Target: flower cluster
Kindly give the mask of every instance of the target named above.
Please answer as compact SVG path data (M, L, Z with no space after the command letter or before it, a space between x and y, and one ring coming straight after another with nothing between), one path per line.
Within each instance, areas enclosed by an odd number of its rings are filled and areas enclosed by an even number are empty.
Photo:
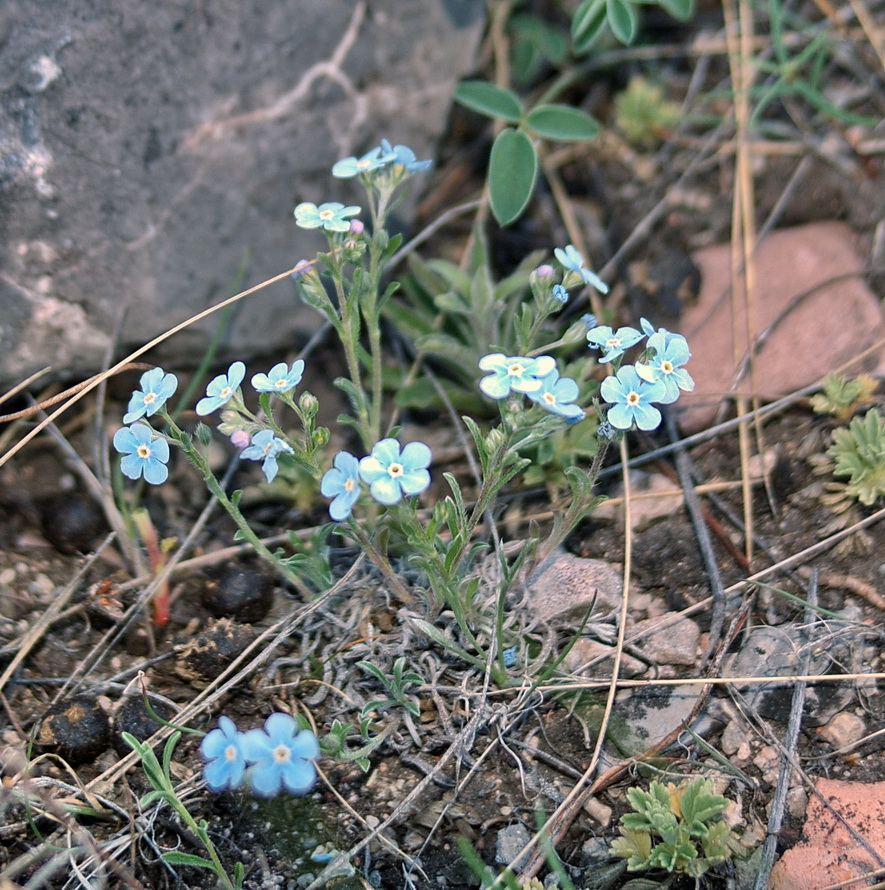
M316 778L316 768L313 762L321 754L315 733L299 727L294 718L280 711L268 716L263 728L240 731L232 720L225 716L219 717L219 727L211 731L203 738L200 748L201 754L206 763L203 774L207 785L212 792L237 789L245 782L259 796L272 797L284 790L292 794L305 794L313 788Z
M156 431L143 419L163 411L164 405L177 389L178 381L174 375L165 373L162 368L154 368L141 375L139 388L130 399L124 422L132 425L118 429L113 438L114 448L122 454L121 469L124 475L135 481L141 477L151 484L162 484L168 477L169 441ZM274 479L278 471L278 455L293 452L291 446L268 429L261 429L253 435L243 429L235 429L230 439L241 450L241 458L262 462L262 469L269 483ZM226 372L212 379L206 389L206 395L198 401L195 411L199 416L206 416L232 402L239 408L244 408L240 391L247 370L242 362L234 361ZM288 366L284 363L275 364L269 372L254 375L251 380L256 393L288 394L301 382L304 366L303 359Z
M485 355L479 362L480 370L492 372L480 381L480 389L487 395L496 400L504 399L512 393L525 394L532 401L572 422L576 422L584 418L583 409L573 403L578 395L578 385L573 379L560 377L553 357L544 355L534 358L519 356L506 356L500 353Z
M546 263L539 266L534 270L530 278L531 287L539 306L547 315L562 309L569 299L569 287L589 285L604 295L610 289L597 275L586 267L580 254L574 246L570 244L563 248L555 248L554 254L564 271L561 282L555 282L556 271L553 266Z
M348 157L337 162L332 169L332 176L344 179L372 173L390 168L397 172L416 173L428 168L432 164L430 160L418 161L413 151L405 145L392 146L386 139L382 139L380 145L361 157Z
M415 496L425 490L430 482L429 467L431 460L431 452L427 445L419 442L411 442L401 449L395 438L384 438L373 447L371 454L359 460L348 452L341 451L335 456L332 468L324 474L321 484L321 493L332 500L329 510L331 518L336 521L342 521L348 517L361 492L360 481L369 486L371 496L381 504L389 506L397 503L405 496Z
M656 331L644 317L641 321L642 332L627 326L615 330L608 326L595 326L586 335L590 347L602 350L601 362L617 362L628 349L648 337L645 350L637 363L618 367L615 374L607 377L601 384L600 393L603 399L610 404L606 419L615 429L626 430L635 426L642 430L653 430L660 424L661 414L654 404L669 404L677 400L680 391L693 391L695 383L683 366L691 356L685 337L662 328Z
M160 368L154 368L145 372L140 379L140 388L131 396L123 422L131 426L119 428L112 439L116 450L124 455L121 461L121 470L126 477L137 481L142 475L149 484L162 484L168 477L169 444L166 439L160 436L145 422L138 422L143 418L152 416L163 409L166 402L176 391L178 383L176 375L166 373Z

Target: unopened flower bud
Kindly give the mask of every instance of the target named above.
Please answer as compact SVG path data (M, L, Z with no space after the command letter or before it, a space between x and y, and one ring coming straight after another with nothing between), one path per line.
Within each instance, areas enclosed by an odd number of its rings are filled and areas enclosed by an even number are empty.
M242 429L237 429L230 435L230 440L235 447L241 450L249 446L251 442L251 438L248 432Z
M350 222L350 227L349 231L354 235L360 235L364 233L365 227L362 221L358 219L352 219Z
M313 270L313 265L310 261L303 259L296 264L291 274L292 278L296 280L300 280L305 275Z
M315 415L318 409L318 400L314 395L307 391L304 391L299 398L299 406L306 415Z
M535 271L535 273L539 279L551 279L554 275L555 271L552 265L548 264L541 264Z

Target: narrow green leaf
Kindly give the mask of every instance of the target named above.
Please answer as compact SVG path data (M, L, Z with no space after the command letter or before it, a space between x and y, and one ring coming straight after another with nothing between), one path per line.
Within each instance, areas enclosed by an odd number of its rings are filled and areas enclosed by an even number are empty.
M552 141L577 141L595 138L600 133L600 126L592 116L581 110L567 105L557 104L542 104L531 109L526 116L525 125L539 136Z
M454 99L461 104L479 113L492 118L501 118L512 123L519 121L522 116L522 105L518 97L512 91L498 87L486 81L476 80L468 80L460 83L454 92Z
M484 668L485 664L482 660L472 655L452 640L445 636L443 632L428 622L422 619L412 618L411 623L419 629L424 634L443 648L457 655L469 663L480 668Z
M167 741L164 747L163 760L163 770L164 776L168 778L170 775L170 765L174 750L182 734L180 731L175 731Z
M606 8L608 21L616 37L624 44L630 44L635 37L638 27L638 13L631 0L606 0Z
M211 870L215 869L214 864L209 860L203 857L178 851L170 851L162 854L163 861L171 865L196 867Z
M695 0L658 0L659 4L671 15L675 18L681 21L686 21L693 17L695 12Z
M606 22L606 0L583 0L574 13L571 27L572 39L575 53L580 55L588 52L601 33Z
M504 227L516 220L526 208L533 193L538 170L538 157L533 142L524 132L508 127L497 136L492 149L488 177L492 212L499 224Z

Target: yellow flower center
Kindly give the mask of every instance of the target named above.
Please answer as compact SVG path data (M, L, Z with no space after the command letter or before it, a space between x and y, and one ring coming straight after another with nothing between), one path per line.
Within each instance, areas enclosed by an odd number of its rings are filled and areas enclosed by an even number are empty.
M278 745L273 751L273 757L275 762L280 763L285 763L289 761L291 756L291 752L290 748L284 745Z
M610 351L614 349L618 349L621 348L621 342L619 338L613 337L606 341L606 351Z
M139 445L136 452L139 457L143 459L148 459L151 455L151 448L146 445Z
M222 389L219 395L222 398L226 399L231 396L233 391L231 387L227 386Z
M640 397L638 393L634 391L630 391L627 396L626 400L629 405L633 406L637 406L640 401Z
M144 395L143 403L146 405L150 405L156 400L157 396L155 393L151 392Z
M507 367L509 376L521 376L524 372L524 367L519 363L514 363Z
M320 211L319 216L322 220L328 220L334 218L334 213L330 210L323 210L325 211Z
M552 407L556 405L556 398L553 394L548 392L543 395L543 400L548 406Z
M674 367L671 361L666 360L661 363L661 372L664 374L669 374L674 371Z
M390 477L398 477L404 475L404 469L402 465L398 463L390 463L388 470Z
M231 744L232 745L227 746L224 753L224 757L227 762L231 763L236 761L238 752L236 746Z
M285 378L281 378L274 382L275 388L280 389L285 388L287 384L287 380Z
M365 169L371 166L372 162L368 160L363 159L358 161L356 165L359 169Z

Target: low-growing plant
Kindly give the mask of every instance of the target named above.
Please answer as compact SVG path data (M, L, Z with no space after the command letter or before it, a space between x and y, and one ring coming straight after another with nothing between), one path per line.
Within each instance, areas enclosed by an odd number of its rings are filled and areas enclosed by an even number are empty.
M544 262L527 275L531 300L508 288L511 315L496 317L492 330L476 325L491 338L474 367L483 374L477 392L497 408L498 421L489 430L468 414L461 418L475 449L479 475L471 504L453 474L443 474L449 493L433 506L428 517L419 513L415 499L429 488L433 455L426 443L398 441L396 428L382 427L385 365L379 318L398 285L382 283L386 265L400 242L384 229L385 218L401 197L400 186L425 166L408 148L384 143L369 153L337 162L332 173L340 178L358 177L365 187L372 230L355 218L362 208L334 202L298 205L295 223L325 233L329 249L297 265L293 276L301 297L327 320L340 339L348 376L333 381L348 397L352 410L337 419L354 430L364 456L345 451L326 454L330 431L317 425L318 399L306 390L296 397L306 363L301 359L250 376L258 408L250 407L242 388L247 369L239 360L210 381L194 410L199 417L221 414L217 430L230 439L242 460L259 462L269 484L286 464L297 467L328 500L335 531L356 544L376 566L394 597L424 610L413 622L427 637L480 669L489 665L495 684L510 682L502 654L511 645L501 619L504 597L518 574L501 559L501 580L493 616L475 605L480 581L473 569L490 546L479 533L508 482L527 468L543 443L594 416L596 447L589 469L576 460L562 470L570 494L545 541L536 538L522 551L516 567L527 572L533 558L559 544L595 503L594 483L608 442L631 429L653 430L662 420L656 404L668 404L694 385L684 366L690 354L684 338L641 320L641 328L599 326L590 317L581 323L581 337L613 371L597 388L583 390L573 378L564 376L551 350L574 349L579 339L556 330L555 317L576 289L608 290L572 245L552 251L561 271ZM213 432L201 422L192 433L182 428L164 407L179 384L175 375L157 367L144 373L114 440L124 476L160 485L167 479L170 445L181 450L202 475L211 493L236 522L239 536L305 595L328 579L326 532L315 533L311 542L299 542L293 555L270 551L251 528L240 507L241 492L228 493L210 467L207 448ZM494 293L484 268L478 268L469 283L458 284L464 302L451 290L435 307L464 316L466 325L494 304ZM433 624L443 608L453 614L460 638L455 640ZM391 554L406 558L420 574L408 585L391 561ZM635 364L624 364L625 352L644 343ZM297 427L277 416L280 404L295 416ZM436 266L450 281L458 281L451 268ZM588 367L587 352L584 357L568 367ZM480 344L473 334L471 365ZM366 492L374 503L363 506Z
M699 877L732 856L731 842L736 839L728 825L721 817L729 803L728 798L714 793L712 780L699 777L677 785L651 781L648 792L638 788L628 788L627 795L634 811L621 817L620 837L611 844L611 854L627 860L628 870L633 872L657 869Z
M615 126L628 140L639 148L648 149L655 147L673 128L680 118L680 110L677 104L665 99L660 85L651 82L646 78L638 76L632 78L626 89L619 93L615 99Z
M812 396L811 405L816 414L831 414L839 422L846 422L862 407L870 403L879 383L871 375L862 374L852 379L842 374L830 373L826 378L821 392Z
M400 706L416 716L420 716L420 707L414 695L408 691L408 686L424 683L423 677L414 671L406 671L406 658L401 656L394 661L390 675L386 674L377 666L365 661L356 662L356 666L376 679L383 687L388 697L384 699L375 699L367 703L362 710L362 715L365 716L376 710L380 711L393 706Z
M834 460L834 476L849 476L845 492L868 507L885 494L885 420L877 409L872 409L862 417L855 417L847 427L840 427L833 431L833 443L826 453Z

